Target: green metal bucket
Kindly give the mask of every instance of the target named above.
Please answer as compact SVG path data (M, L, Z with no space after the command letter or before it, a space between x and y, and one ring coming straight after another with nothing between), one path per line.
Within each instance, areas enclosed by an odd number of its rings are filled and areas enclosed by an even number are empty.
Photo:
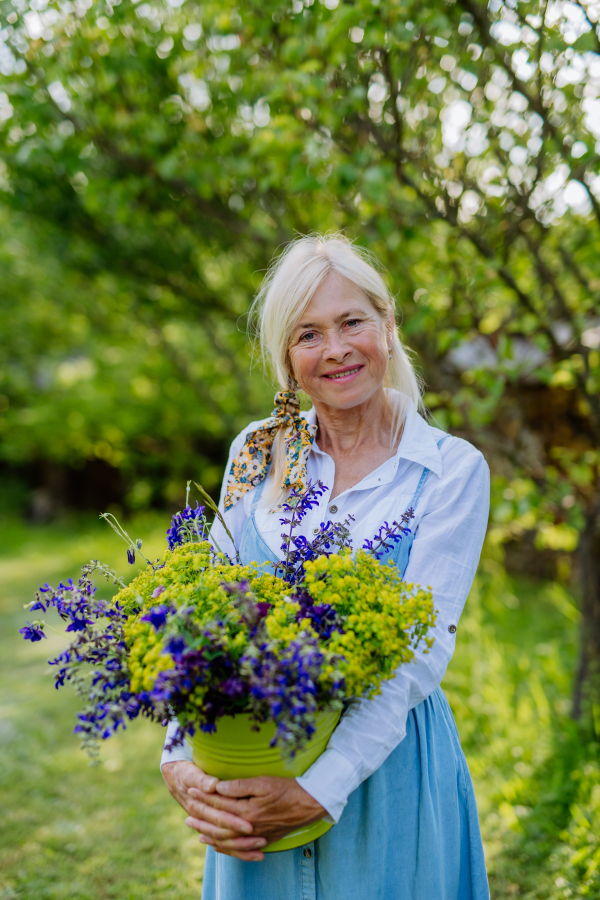
M275 725L271 723L262 724L259 731L252 731L250 715L241 713L234 716L224 716L218 720L216 732L209 734L198 730L193 738L188 738L193 751L194 763L205 772L222 780L262 776L296 777L303 774L323 752L340 718L340 711L318 713L316 720L316 731L304 750L298 752L292 761L283 759L278 748L268 746L275 735ZM299 828L282 839L264 848L266 853L291 849L317 839L331 828L331 824L322 820L316 823Z

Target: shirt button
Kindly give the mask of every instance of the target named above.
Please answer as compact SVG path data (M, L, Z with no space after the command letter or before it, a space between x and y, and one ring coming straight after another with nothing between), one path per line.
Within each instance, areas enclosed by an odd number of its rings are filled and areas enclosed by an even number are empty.
M319 534L320 530L319 528L314 528L313 530L313 534L315 535Z
M310 848L305 848L303 852L303 854L305 858L310 859L312 856L312 852Z
M448 631L452 634L456 633L457 629L456 625L452 624L448 627Z
M333 514L336 514L338 511L338 507L335 505L333 505L329 507L329 512Z

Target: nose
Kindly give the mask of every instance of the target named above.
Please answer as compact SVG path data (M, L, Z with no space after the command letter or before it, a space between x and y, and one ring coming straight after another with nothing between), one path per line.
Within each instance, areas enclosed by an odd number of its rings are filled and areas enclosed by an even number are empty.
M337 330L327 333L324 344L323 351L323 359L332 360L336 362L341 362L352 352L344 338Z

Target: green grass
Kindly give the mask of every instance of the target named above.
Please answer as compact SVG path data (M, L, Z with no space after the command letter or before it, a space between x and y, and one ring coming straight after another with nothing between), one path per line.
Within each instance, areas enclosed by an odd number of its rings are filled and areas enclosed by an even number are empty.
M77 575L79 565L94 556L127 571L124 547L105 524L84 520L27 530L14 523L0 530L0 790L2 817L0 824L0 900L103 900L108 897L117 900L189 900L200 897L204 852L195 835L183 823L184 815L167 793L158 769L164 730L145 722L138 722L102 746L100 767L91 768L71 733L78 704L68 689L54 690L51 674L45 660L62 646L58 635L33 645L23 642L17 632L28 616L22 605L32 599L37 584ZM144 537L144 549L158 556L164 545L164 522L150 519L135 524L136 535Z
M100 767L90 768L72 732L77 704L67 689L55 692L46 659L62 647L59 635L33 645L23 642L17 632L28 616L23 607L40 583L77 575L80 564L94 556L127 572L124 547L106 525L86 517L33 529L16 522L0 522L0 798L0 900L138 900L189 900L200 897L204 850L183 823L184 815L167 794L158 767L164 731L146 722L134 722L127 732L103 744ZM600 855L600 770L595 742L583 738L568 718L572 673L576 656L577 611L569 594L559 585L510 581L493 553L487 550L459 629L456 653L444 682L475 782L494 900L505 898L600 898L597 868ZM144 537L144 551L156 557L164 548L165 517L149 516L132 524L132 537Z

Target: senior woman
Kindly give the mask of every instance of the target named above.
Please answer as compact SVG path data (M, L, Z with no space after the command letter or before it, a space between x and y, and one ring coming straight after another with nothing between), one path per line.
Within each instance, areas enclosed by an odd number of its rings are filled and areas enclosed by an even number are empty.
M293 488L318 479L327 487L319 505L304 520L298 532L310 536L324 520L341 521L352 513L351 539L358 548L384 524L413 508L412 533L389 554L407 581L431 587L438 612L433 648L398 670L375 699L356 698L346 709L323 754L300 778L264 777L219 783L194 765L188 747L163 752L162 771L169 790L188 814L186 822L208 846L202 900L486 900L489 894L474 792L450 708L439 686L455 647L457 624L477 567L487 522L489 499L489 472L482 455L468 443L427 423L419 414L419 384L395 325L394 302L373 260L340 235L309 236L293 241L271 266L257 300L262 352L272 363L281 387L272 416L251 424L233 441L220 506L243 563L276 561L280 550L280 504ZM291 831L324 818L335 825L323 836L296 849L264 854L263 848ZM313 408L301 414L295 392L299 388L309 396ZM215 523L214 536L221 548L228 544L224 529Z

